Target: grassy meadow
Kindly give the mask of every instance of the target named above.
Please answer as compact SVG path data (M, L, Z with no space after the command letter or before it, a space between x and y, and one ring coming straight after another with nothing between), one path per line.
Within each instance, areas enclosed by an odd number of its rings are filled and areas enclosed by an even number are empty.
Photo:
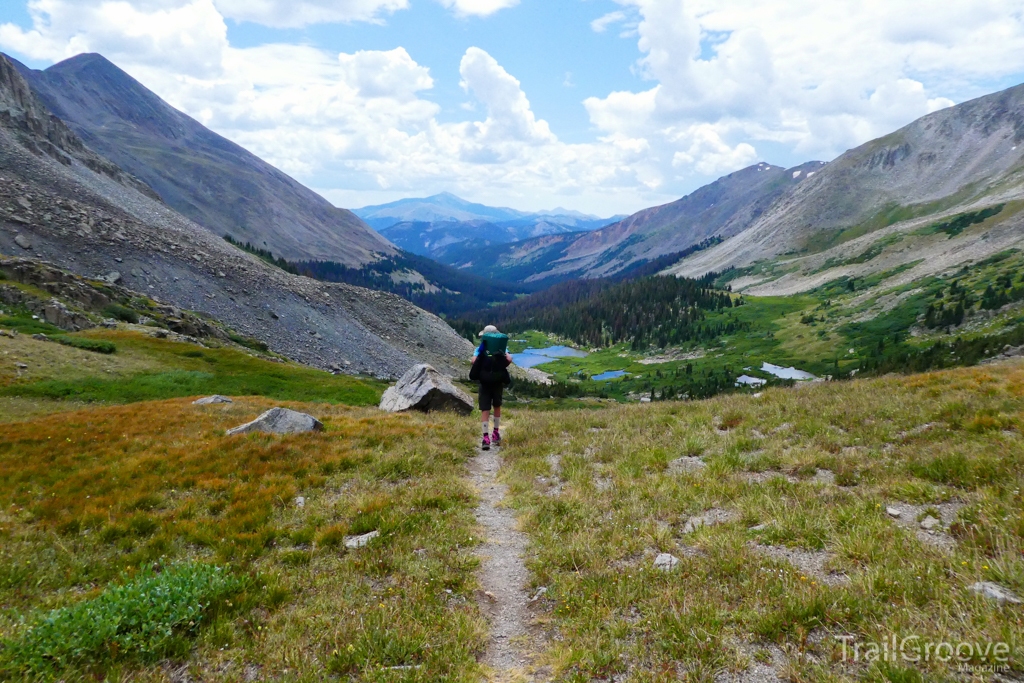
M487 624L478 605L476 495L466 475L480 429L475 418L377 412L381 384L274 362L232 347L208 348L147 336L132 328L81 334L117 347L112 355L17 335L0 341L0 680L223 681L477 681L488 674L477 662L487 645ZM995 365L738 393L701 401L636 404L566 400L574 409L510 406L500 477L529 542L530 595L545 586L535 605L539 664L556 681L871 681L881 682L989 680L993 654L971 657L975 673L959 673L952 662L849 662L838 637L862 644L912 636L929 641L1012 643L1009 674L1020 677L1024 666L1015 653L1024 625L1021 605L999 603L968 590L976 581L991 581L1024 597L1024 362ZM275 404L310 413L325 422L325 432L285 436L224 434ZM232 404L195 407L193 397L214 392L236 396ZM679 562L668 572L653 566L661 553ZM372 531L379 534L358 548L353 539ZM784 343L784 324L772 344Z
M476 433L474 424L448 416L384 415L373 410L322 403L284 403L324 420L325 432L290 436L225 436L224 431L281 402L244 397L224 406L194 406L186 398L92 408L0 424L0 679L125 680L139 681L192 680L317 680L352 677L373 681L474 680L484 629L471 594L474 586L473 493L461 476ZM375 531L380 534L362 548L346 548L345 539ZM83 638L80 633L107 628L110 638Z
M890 664L843 661L841 635L876 643L913 634L930 641L1019 642L1024 628L1020 606L999 604L967 590L976 581L992 581L1024 596L1024 450L1020 430L1024 413L1024 364L1014 364L765 391L760 396L736 395L699 402L617 406L599 412L533 413L505 439L503 478L532 543L529 565L535 588L546 586L551 640L544 657L558 681L772 680L728 678L759 667L791 681L934 681L971 679L947 663ZM680 560L673 571L659 571L652 563L663 552ZM1024 665L1014 654L1008 666L1020 673ZM997 663L977 656L967 663L978 666Z

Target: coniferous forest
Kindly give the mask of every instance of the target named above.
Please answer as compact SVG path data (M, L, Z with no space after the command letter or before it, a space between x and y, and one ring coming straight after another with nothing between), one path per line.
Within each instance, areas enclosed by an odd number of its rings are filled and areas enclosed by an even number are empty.
M706 312L730 308L743 303L728 292L712 288L717 275L712 273L698 280L683 278L653 276L622 282L611 279L574 280L557 284L541 292L467 316L468 324L460 326L470 330L489 322L509 333L537 329L570 339L581 345L595 347L627 342L635 349L644 348L652 344L660 347L714 339L740 330L743 324L738 322L706 323Z

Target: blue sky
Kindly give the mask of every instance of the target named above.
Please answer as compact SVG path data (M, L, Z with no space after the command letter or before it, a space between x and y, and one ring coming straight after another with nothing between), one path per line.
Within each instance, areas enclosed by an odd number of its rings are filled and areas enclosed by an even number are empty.
M1003 0L873 2L788 0L219 0L8 0L0 5L0 49L39 69L83 51L99 51L177 107L285 170L339 205L352 207L449 190L473 201L531 209L561 206L601 215L625 213L672 200L721 175L760 161L790 166L812 159L826 160L934 110L1024 81L1024 2Z

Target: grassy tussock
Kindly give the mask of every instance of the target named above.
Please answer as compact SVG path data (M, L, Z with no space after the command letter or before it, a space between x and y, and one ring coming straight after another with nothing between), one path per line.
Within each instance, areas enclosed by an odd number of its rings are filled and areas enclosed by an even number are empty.
M282 437L265 435L226 437L223 432L275 404L265 399L240 399L228 406L198 407L186 399L92 409L0 425L0 639L21 637L23 617L91 600L123 575L130 579L144 568L182 561L216 564L252 581L240 610L220 612L174 651L170 667L187 667L194 678L241 679L247 666L267 679L318 680L330 675L356 676L368 680L469 680L477 674L474 653L481 648L483 628L470 594L474 587L473 495L461 477L476 434L475 426L452 417L388 416L371 410L323 404L285 404L323 419L326 432ZM164 680L164 667L108 654L83 660L64 675L72 680L85 673L117 679ZM344 537L375 530L381 535L362 550L346 549Z
M629 680L713 680L717 673L744 670L751 661L751 647L769 661L765 645L780 645L788 654L787 674L800 681L953 679L951 665L932 662L913 671L843 664L837 635L850 634L865 642L913 634L934 640L1018 642L1023 634L1020 607L1001 607L966 590L975 580L995 581L1024 596L1024 439L1024 365L1018 364L764 392L761 397L733 396L701 402L622 406L595 413L545 412L516 417L519 427L506 438L504 478L531 539L536 586L546 585L558 635L548 656L561 680L592 680L627 675ZM917 518L902 526L886 514L886 505L899 502L920 506L921 516L951 502L961 507L948 529L948 551L917 529ZM714 508L732 513L726 522L684 533L685 521ZM673 573L653 569L654 555L665 552L681 558ZM687 469L669 463L683 456L701 456L704 469ZM820 566L791 565L781 554L815 559ZM757 546L777 548L773 558Z

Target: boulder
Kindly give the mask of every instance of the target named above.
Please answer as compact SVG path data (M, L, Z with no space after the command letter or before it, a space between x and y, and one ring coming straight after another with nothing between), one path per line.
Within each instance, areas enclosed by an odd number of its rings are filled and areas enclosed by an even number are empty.
M23 249L28 250L32 248L32 242L28 237L20 233L15 236L14 240L17 245Z
M262 432L282 434L300 433L314 431L321 431L325 428L320 421L307 414L279 407L275 407L265 412L252 421L227 431L227 436L253 432Z
M387 412L400 412L414 409L426 412L435 411L453 411L463 415L469 415L473 408L473 399L453 384L449 378L428 365L421 364L413 367L400 378L397 384L387 389L380 402L380 409Z
M206 405L217 404L234 403L231 398L221 395L215 395L201 398L193 402L193 405Z

